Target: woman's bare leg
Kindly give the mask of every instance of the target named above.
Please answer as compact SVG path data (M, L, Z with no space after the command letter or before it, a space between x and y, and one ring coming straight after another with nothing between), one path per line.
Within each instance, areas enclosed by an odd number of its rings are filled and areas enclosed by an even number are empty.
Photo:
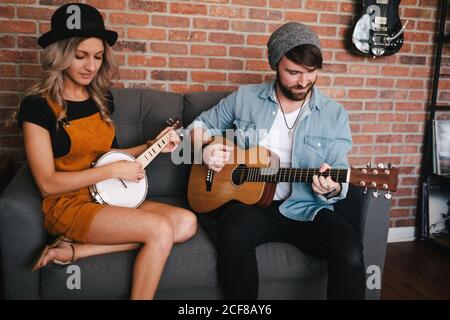
M88 243L95 244L111 245L135 243L142 243L134 264L131 299L153 299L161 275L174 241L174 234L172 224L169 218L161 214L153 213L140 209L132 209L112 206L108 206L101 209L94 218L91 224L88 234Z
M100 211L111 211L104 209L113 208L112 213L119 221L115 222L120 225L123 210L132 213L132 217L138 214L147 216L150 215L154 216L153 220L163 219L172 233L172 238L167 253L159 252L160 255L154 259L163 259L158 263L150 262L152 254L144 254L140 257L143 247L137 256L134 270L132 294L132 298L153 298L163 268L171 247L173 243L178 243L183 242L190 238L196 233L197 227L197 223L195 215L188 210L158 202L149 201L145 201L138 209L132 209L117 207L106 207ZM88 238L88 244L75 244L75 260L96 255L139 249L145 242L145 236L134 237L134 239L142 239L139 241L128 240L123 244L116 244L122 241L119 239L109 238L105 235L101 238L97 239L98 234L95 230L96 227L102 229L101 225L110 223L107 218L103 218L97 219L101 212L98 213L94 220L96 224L92 223ZM62 242L59 246L49 250L44 260L42 266L53 260L66 261L71 261L73 253L69 243ZM155 277L150 277L149 283L145 280L147 272L150 266L144 266L148 261L155 267ZM152 230L154 238L158 239L158 227ZM146 247L158 247L158 240ZM148 293L145 288L141 288L145 283L149 284ZM102 230L105 232L111 232L111 230ZM152 229L151 223L147 228ZM150 220L146 218L138 217L145 220ZM131 220L126 223L133 223ZM166 241L161 238L161 242ZM138 242L136 243L126 243L128 242ZM142 276L143 280L137 280L141 278Z
M197 220L195 214L188 210L182 208L159 202L145 200L139 208L144 210L150 212L161 214L169 218L172 223L174 231L174 243L180 243L185 241L194 236L197 230Z
M65 242L61 242L61 244L54 248L50 249L44 258L41 264L41 268L50 262L56 260L63 262L68 262L72 260L76 261L80 259L103 254L119 252L139 249L142 245L139 243L121 244L114 245L94 244L89 243L85 244L79 243L74 243L75 249L75 257L73 257L73 251L69 244ZM163 203L145 200L139 209L164 215L169 218L172 223L174 230L174 243L180 243L185 241L192 237L196 232L197 228L196 216L188 210Z
M118 245L103 245L91 244L73 243L75 252L75 256L73 256L73 252L71 247L69 243L65 242L61 242L58 246L51 249L48 252L39 267L43 267L50 262L56 260L63 262L67 262L76 261L80 259L85 258L92 256L110 253L120 252L125 251L135 250L141 247L141 244L137 243L124 244Z

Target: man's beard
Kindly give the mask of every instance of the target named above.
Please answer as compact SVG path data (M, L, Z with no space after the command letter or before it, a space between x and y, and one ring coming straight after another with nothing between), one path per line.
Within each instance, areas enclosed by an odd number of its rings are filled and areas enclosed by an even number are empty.
M277 83L280 89L284 96L285 96L289 99L295 101L301 101L305 100L308 95L311 91L315 83L315 80L312 84L311 82L307 87L302 87L298 85L290 87L285 86L283 82L281 80L278 73L277 74ZM293 90L297 90L304 89L307 88L306 92L296 93L293 92Z

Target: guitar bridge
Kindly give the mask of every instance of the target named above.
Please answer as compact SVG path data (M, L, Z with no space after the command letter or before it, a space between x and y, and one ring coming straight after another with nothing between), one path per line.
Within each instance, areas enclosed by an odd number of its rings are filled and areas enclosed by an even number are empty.
M210 169L207 170L206 181L206 190L210 192L212 190L212 186L214 178L214 171Z

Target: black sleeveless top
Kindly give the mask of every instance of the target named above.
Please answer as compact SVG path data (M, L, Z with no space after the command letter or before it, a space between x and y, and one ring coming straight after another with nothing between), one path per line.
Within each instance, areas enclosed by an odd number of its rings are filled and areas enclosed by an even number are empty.
M52 145L54 158L58 158L68 154L70 150L71 143L68 135L61 125L57 130L56 121L56 117L47 102L46 99L40 96L27 96L22 100L18 114L18 125L22 128L23 122L26 121L33 123L42 127L49 131ZM84 101L67 101L67 120L70 121L87 117L99 112L93 100L90 98ZM112 95L110 95L108 107L111 114L114 112L114 104L112 99ZM111 148L119 148L116 138L115 136Z

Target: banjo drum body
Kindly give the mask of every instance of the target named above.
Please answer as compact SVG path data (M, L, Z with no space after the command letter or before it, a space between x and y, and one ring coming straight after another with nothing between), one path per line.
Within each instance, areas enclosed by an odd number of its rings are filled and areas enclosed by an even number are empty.
M113 178L101 181L89 187L89 190L95 202L102 204L132 208L140 206L145 199L148 191L148 183L147 176L144 174L144 178L138 182L123 180L117 178ZM99 167L122 160L131 161L135 162L137 160L134 157L126 153L118 151L110 151L101 156L93 165L93 167Z

